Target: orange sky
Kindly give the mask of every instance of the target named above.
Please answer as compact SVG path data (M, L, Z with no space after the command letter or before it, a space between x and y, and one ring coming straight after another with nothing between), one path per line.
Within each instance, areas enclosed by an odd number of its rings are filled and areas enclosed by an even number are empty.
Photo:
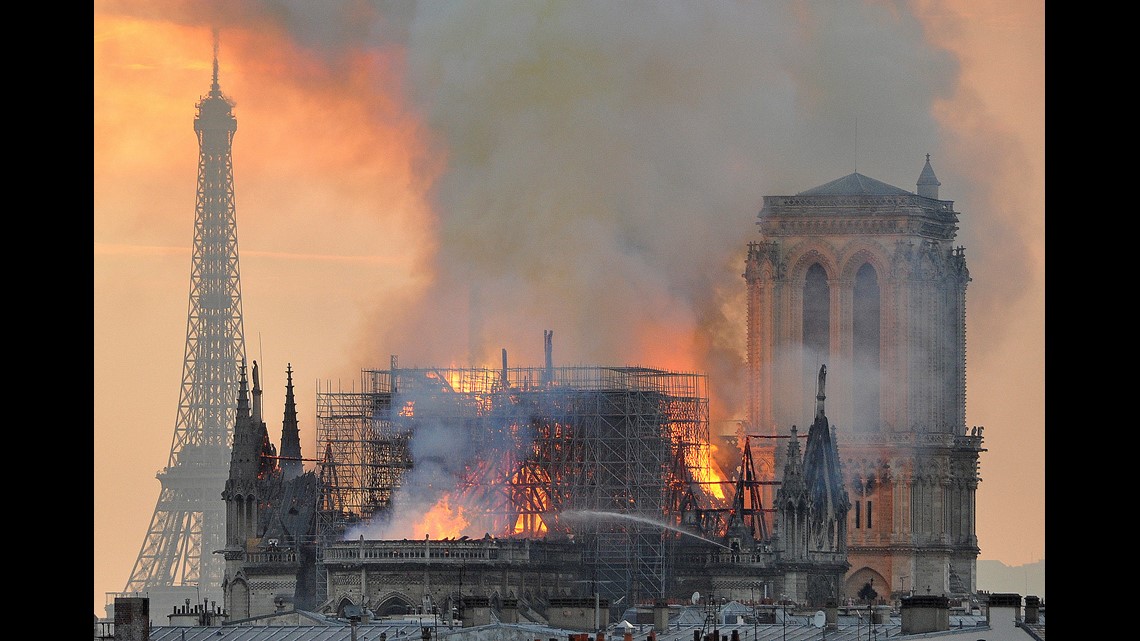
M122 590L137 556L161 487L153 475L166 464L174 426L185 341L197 155L193 105L209 90L213 26L220 27L220 85L235 106L234 172L247 352L261 363L267 421L277 439L287 362L294 366L303 448L313 454L317 386L357 386L361 368L385 367L394 353L403 365L495 365L506 347L513 367L543 364L543 329L552 329L555 364L637 364L709 373L714 420L739 417L743 343L743 256L763 195L794 194L854 171L911 190L929 152L945 199L955 200L968 266L968 425L986 426L977 527L983 558L1019 565L1045 557L1044 369L1044 1L989 3L926 0L910 3L523 3L411 3L395 14L375 3L152 2L96 0L94 24L94 602L100 615L106 592Z

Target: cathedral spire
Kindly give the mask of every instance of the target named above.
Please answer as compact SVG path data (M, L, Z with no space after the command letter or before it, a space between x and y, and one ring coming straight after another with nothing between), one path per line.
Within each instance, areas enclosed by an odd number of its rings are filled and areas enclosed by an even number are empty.
M299 429L292 376L291 362L287 367L287 386L281 440L281 466L285 481L301 475L303 468L301 460L302 453L299 438Z
M240 368L240 378L237 403L237 421L244 419L248 419L250 415L250 410L248 394L249 395L246 362L243 358Z
M820 367L817 398L816 417L809 430L803 458L804 501L808 507L809 518L806 524L816 541L816 550L846 551L846 516L850 505L849 498L844 482L835 434L824 412L826 369L824 365Z
M797 425L792 425L790 432L789 442L787 448L786 461L780 486L778 490L778 502L782 499L794 500L795 496L803 490L803 468L802 451L800 446Z
M826 397L825 393L826 373L826 364L820 366L818 377L815 418L816 422L825 417L824 404Z

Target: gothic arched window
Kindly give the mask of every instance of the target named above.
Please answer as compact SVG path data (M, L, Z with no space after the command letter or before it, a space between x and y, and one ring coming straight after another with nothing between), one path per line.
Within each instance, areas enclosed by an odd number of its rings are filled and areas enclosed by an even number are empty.
M239 578L234 581L231 585L230 592L230 610L229 615L233 620L248 618L251 616L251 606L250 602L251 598L249 586L245 581Z

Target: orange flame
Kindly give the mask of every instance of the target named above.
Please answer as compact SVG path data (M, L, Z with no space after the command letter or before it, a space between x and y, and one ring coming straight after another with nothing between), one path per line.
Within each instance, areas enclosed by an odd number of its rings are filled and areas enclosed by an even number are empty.
M519 512L510 528L512 534L519 535L541 537L547 533L547 525L542 515L551 508L547 490L550 484L550 478L541 474L538 468L523 465L515 473L510 480L512 503Z
M699 448L699 459L703 462L707 461L707 465L701 465L696 468L696 473L701 486L718 499L723 501L726 496L723 481L727 480L716 461L715 453L718 446L711 443L707 445L701 444Z
M544 536L547 532L547 525L541 515L531 514L518 514L513 530L513 534L540 537Z
M463 530L469 525L469 521L464 514L464 510L460 507L451 507L450 497L445 495L413 525L413 532L422 532L430 538L440 539L445 538L454 538L462 535Z
M462 378L458 372L451 370L446 376L448 384L454 391L462 393Z

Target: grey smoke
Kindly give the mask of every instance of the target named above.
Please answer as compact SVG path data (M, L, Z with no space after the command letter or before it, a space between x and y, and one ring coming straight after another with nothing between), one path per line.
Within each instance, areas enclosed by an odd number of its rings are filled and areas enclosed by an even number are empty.
M555 363L643 364L645 327L654 323L681 328L677 339L697 343L696 369L713 374L714 414L731 417L743 414L743 257L763 196L796 193L855 171L912 191L926 153L930 153L945 197L962 213L960 239L973 273L989 273L970 288L971 336L998 343L1010 329L1003 314L1031 288L1030 253L1016 203L1030 172L1022 149L980 111L970 131L946 131L935 117L937 104L958 92L959 66L953 54L932 44L912 4L872 2L807 3L763 0L758 2L470 2L218 3L212 19L243 26L273 22L326 65L312 75L337 77L350 54L371 53L383 64L400 65L412 111L425 115L425 139L446 163L429 195L438 219L435 261L423 267L436 281L420 300L377 308L362 361L381 364L394 352L406 363L494 365L503 346L517 365L541 364L541 331L556 330ZM971 354L986 354L984 344L974 341Z

